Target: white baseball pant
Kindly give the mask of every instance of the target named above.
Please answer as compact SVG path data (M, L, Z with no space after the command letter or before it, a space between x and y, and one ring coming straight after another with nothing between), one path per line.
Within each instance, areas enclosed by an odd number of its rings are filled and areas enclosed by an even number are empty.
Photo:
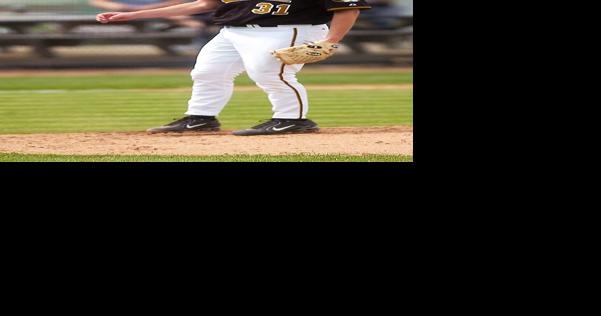
M234 87L234 79L245 70L250 78L262 89L267 93L272 106L273 118L292 119L306 118L309 106L306 89L297 81L296 74L302 69L303 65L285 65L270 54L273 50L297 45L311 41L318 41L326 38L328 31L327 25L289 25L274 27L249 26L243 27L224 27L217 36L203 47L198 56L195 67L191 73L194 82L192 96L188 103L187 115L218 116L232 96Z

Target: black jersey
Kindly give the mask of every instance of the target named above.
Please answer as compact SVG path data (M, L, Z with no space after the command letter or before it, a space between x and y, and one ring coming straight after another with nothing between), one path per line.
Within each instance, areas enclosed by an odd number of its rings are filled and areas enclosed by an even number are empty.
M324 24L329 22L332 18L334 11L348 9L369 9L370 7L365 0L270 0L266 1L254 0L221 0L222 4L216 9L214 17L214 23L219 25L242 26L251 24L255 25L268 26L306 24Z

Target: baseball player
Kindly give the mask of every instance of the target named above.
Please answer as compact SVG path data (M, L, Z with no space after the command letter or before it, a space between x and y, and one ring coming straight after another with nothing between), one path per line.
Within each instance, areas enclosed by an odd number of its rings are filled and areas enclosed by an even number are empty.
M219 131L220 123L216 118L231 98L233 91L235 77L245 71L256 84L267 93L272 106L273 116L271 120L248 129L235 131L234 135L243 136L317 132L319 128L316 123L306 118L309 106L306 89L297 80L296 75L303 67L302 63L285 62L273 56L273 52L285 48L306 45L311 48L334 47L352 28L361 10L371 8L364 0L200 0L193 2L156 9L131 12L111 12L99 14L96 18L100 23L197 14L214 10L214 23L224 26L219 34L201 49L192 73L193 90L185 117L169 124L149 129L149 133L183 132L190 131ZM319 51L310 54L321 55ZM331 21L331 29L327 24Z

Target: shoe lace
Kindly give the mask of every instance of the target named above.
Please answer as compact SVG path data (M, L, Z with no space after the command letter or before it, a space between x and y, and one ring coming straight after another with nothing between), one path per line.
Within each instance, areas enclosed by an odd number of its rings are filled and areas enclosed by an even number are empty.
M267 127L271 125L275 122L277 122L273 119L268 119L270 120L262 120L258 122L262 124L260 124L253 127L251 128L256 129L260 129L264 127ZM262 122L264 123L261 123Z
M176 125L183 122L189 121L191 118L190 116L186 116L182 118L175 120L177 119L174 119L175 121L171 123L167 124L167 126L171 126Z

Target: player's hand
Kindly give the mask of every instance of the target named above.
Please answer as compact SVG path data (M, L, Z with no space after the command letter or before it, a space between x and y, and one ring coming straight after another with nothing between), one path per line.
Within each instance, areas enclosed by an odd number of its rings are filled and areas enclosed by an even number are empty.
M97 21L105 24L110 22L125 21L131 20L135 19L135 15L134 13L122 12L108 12L106 13L102 13L97 15L96 18Z

